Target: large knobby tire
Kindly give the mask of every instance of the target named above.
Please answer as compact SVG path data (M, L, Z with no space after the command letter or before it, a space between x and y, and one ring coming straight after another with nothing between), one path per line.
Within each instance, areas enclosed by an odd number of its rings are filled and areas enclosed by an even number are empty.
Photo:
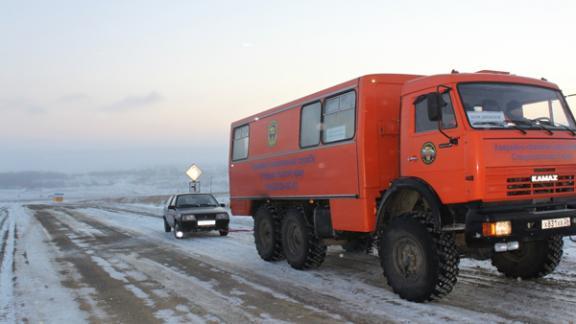
M453 234L435 232L433 225L426 221L425 215L420 213L407 213L394 218L380 231L379 252L381 264L389 286L403 299L416 302L424 302L439 299L451 292L457 281L459 258L454 239Z
M274 214L274 209L269 206L261 206L257 211L254 217L254 235L256 248L259 255L264 261L275 261L282 260L284 256L283 255L280 230L280 222Z
M294 208L287 211L282 222L282 244L287 262L294 268L301 270L315 268L321 265L325 259L327 247L315 236L313 226L306 222L303 211Z
M533 279L543 277L554 271L561 259L563 252L563 241L561 237L552 237L545 240L526 242L522 243L519 250L494 254L492 258L492 264L496 267L498 271L511 278Z
M171 232L171 228L167 221L165 217L163 217L164 225L165 232Z

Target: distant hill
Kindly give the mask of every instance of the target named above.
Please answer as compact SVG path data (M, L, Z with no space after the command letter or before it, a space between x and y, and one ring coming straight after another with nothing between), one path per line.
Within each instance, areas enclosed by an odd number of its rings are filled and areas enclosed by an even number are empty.
M17 189L21 188L24 189L37 188L56 187L63 186L70 180L70 176L62 173L48 172L31 171L27 172L0 173L0 189Z
M159 167L137 170L127 170L92 172L79 174L69 174L37 171L0 173L0 196L9 197L47 197L51 194L58 192L65 193L67 197L80 197L85 196L112 197L142 195L159 195L188 191L188 184L189 180L185 174L187 168L171 167ZM204 166L203 173L200 179L202 191L223 192L228 192L228 176L226 166Z

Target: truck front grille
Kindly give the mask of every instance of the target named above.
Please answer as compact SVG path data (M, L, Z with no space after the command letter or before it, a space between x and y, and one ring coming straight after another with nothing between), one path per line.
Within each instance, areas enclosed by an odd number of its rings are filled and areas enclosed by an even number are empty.
M211 213L213 214L196 214L196 219L199 220L214 220L216 215L217 214Z
M544 167L536 168L532 167L496 168L490 168L486 170L486 200L491 201L506 199L507 197L521 199L533 199L569 195L574 195L576 191L576 165L567 165L569 166L551 167ZM549 175L558 175L557 181L548 181L532 182L532 176L536 175L544 176Z
M531 177L515 177L507 179L507 195L510 196L538 195L574 192L575 188L574 175L558 175L558 181L532 183Z

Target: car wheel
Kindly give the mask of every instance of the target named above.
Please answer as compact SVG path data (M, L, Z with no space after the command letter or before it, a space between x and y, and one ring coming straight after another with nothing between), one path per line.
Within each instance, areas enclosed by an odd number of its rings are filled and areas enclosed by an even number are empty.
M227 236L229 232L229 229L227 228L225 229L219 230L220 237L221 236Z
M184 236L184 234L181 229L180 225L176 222L174 225L174 229L173 234L174 232L174 237L177 239L182 239Z

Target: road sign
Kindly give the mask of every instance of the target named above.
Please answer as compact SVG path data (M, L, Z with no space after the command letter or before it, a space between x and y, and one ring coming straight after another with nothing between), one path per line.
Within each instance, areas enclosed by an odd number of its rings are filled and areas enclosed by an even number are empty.
M189 178L194 182L198 180L198 179L202 174L202 170L195 164L193 164L187 171L186 173Z

